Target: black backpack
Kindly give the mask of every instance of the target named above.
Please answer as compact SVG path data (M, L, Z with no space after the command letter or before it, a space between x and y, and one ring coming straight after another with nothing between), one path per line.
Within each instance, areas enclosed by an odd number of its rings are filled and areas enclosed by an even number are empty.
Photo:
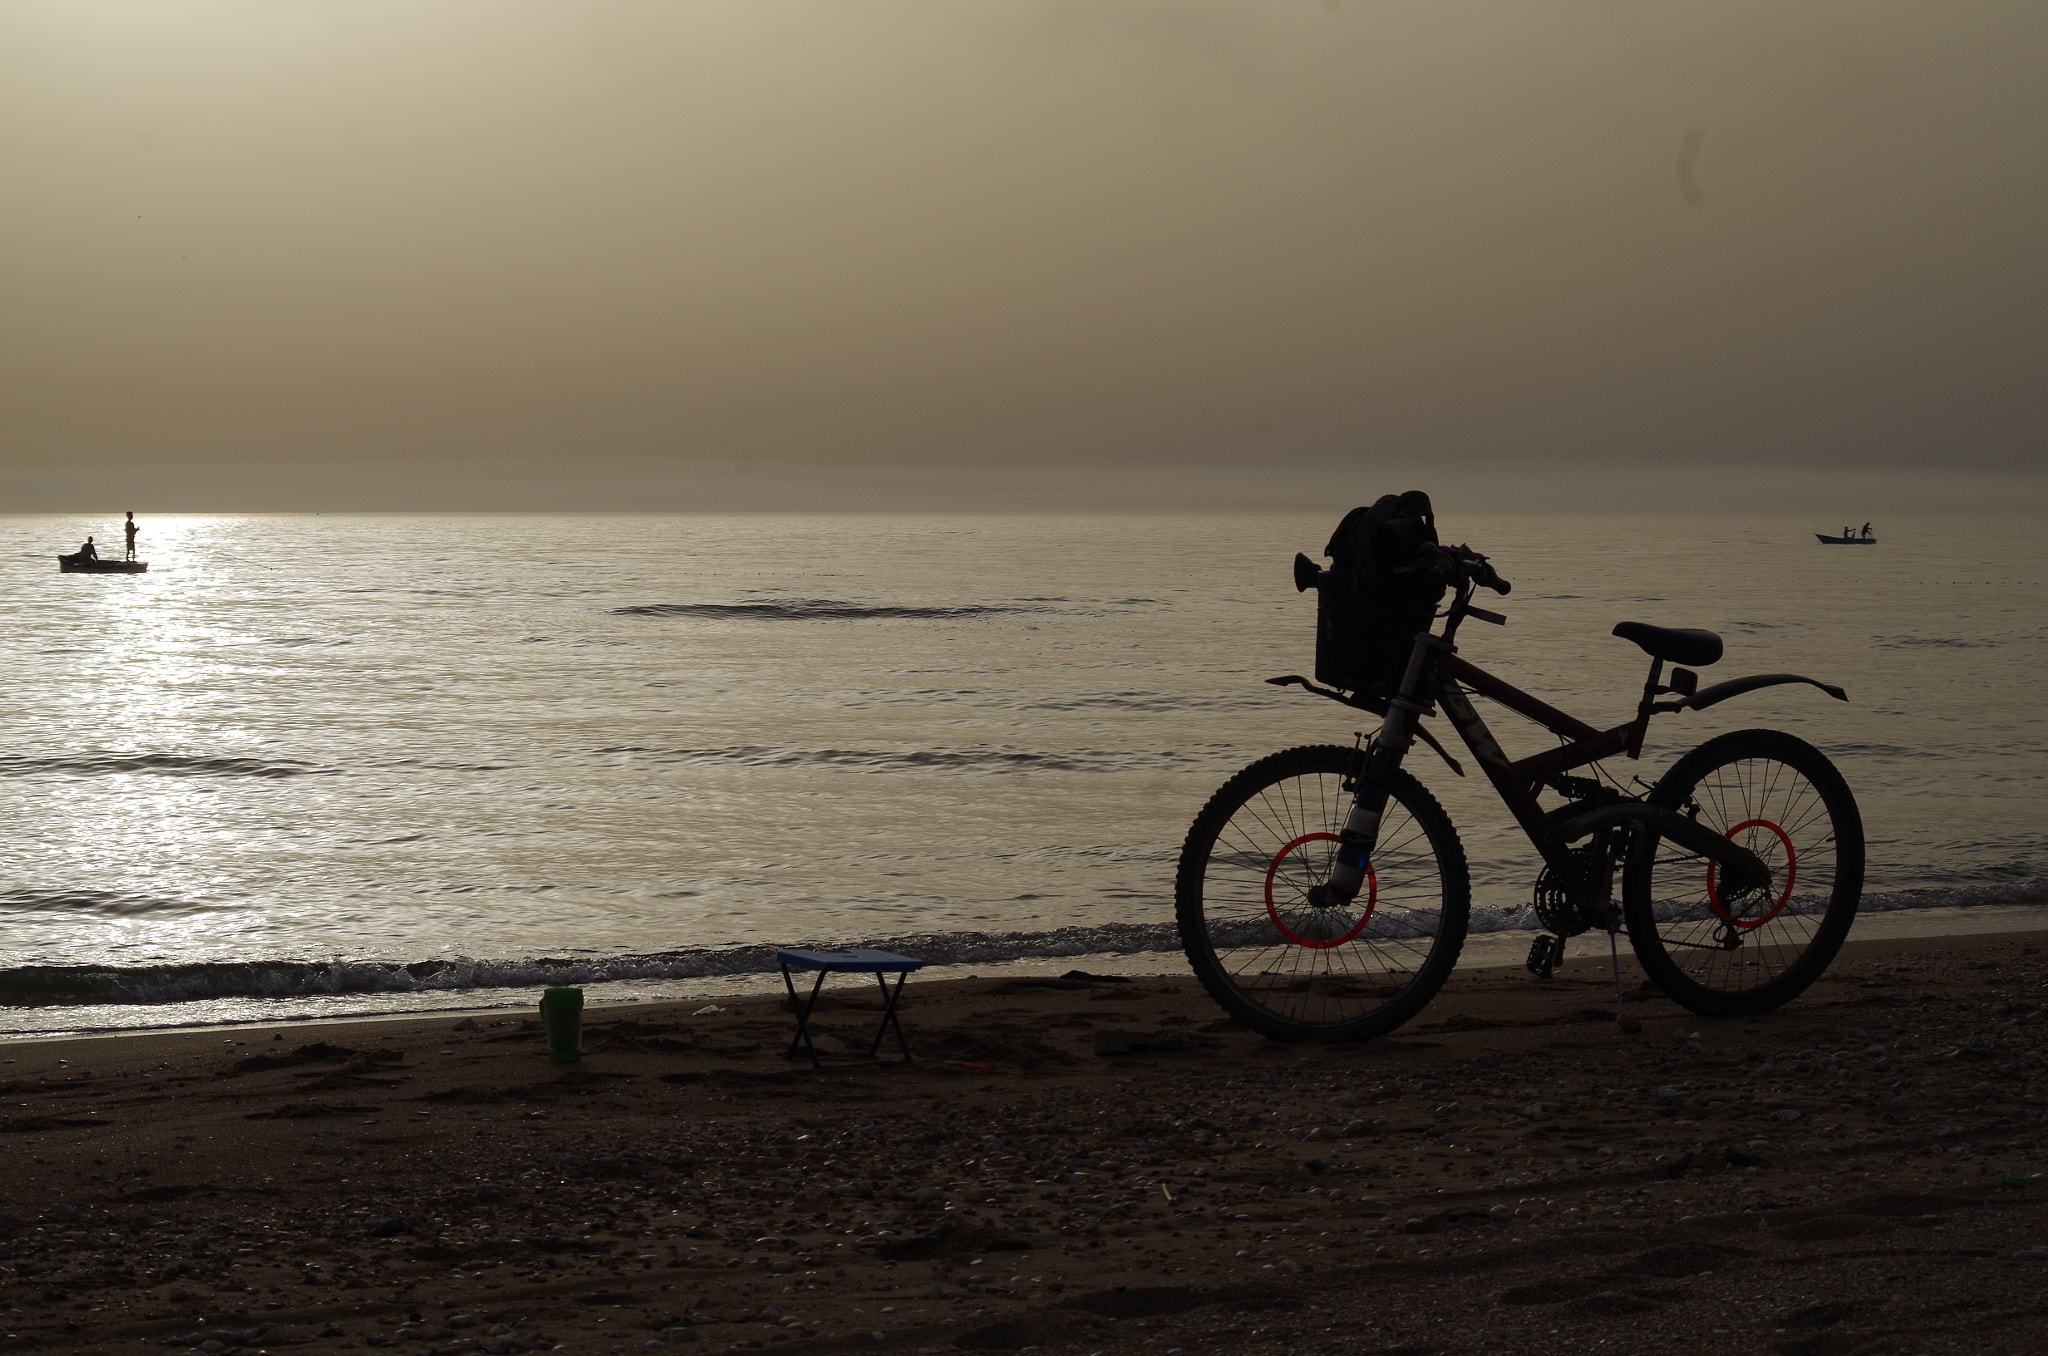
M1373 696L1389 696L1398 688L1416 633L1430 629L1437 605L1447 592L1430 498L1420 490L1382 497L1369 507L1354 508L1343 518L1324 550L1332 565L1312 580L1319 593L1315 661L1315 679L1331 687Z

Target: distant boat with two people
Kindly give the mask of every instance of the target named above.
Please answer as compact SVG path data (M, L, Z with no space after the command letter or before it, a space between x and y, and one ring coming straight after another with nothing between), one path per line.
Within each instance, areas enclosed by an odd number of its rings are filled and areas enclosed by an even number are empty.
M77 552L57 556L61 573L117 573L132 574L148 572L148 561L135 559L135 541L140 531L130 510L123 525L125 540L125 553L121 559L100 557L94 538L90 534Z
M1815 534L1820 544L1874 544L1876 540L1872 532L1871 524L1867 522L1859 529L1853 529L1845 526L1838 537L1824 534Z

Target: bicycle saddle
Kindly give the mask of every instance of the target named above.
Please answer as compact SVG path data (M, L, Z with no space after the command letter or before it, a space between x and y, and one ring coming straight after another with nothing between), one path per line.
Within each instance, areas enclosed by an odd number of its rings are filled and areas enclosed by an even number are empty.
M1635 643L1650 656L1677 664L1696 667L1710 666L1722 659L1723 641L1714 632L1698 629L1666 628L1638 622L1623 622L1615 626L1611 634Z

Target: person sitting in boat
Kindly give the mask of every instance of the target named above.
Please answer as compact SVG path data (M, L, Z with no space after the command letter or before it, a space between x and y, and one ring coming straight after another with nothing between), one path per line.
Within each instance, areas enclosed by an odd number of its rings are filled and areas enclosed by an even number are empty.
M132 561L135 557L135 544L139 529L134 520L132 511L128 511L124 527L126 540L125 559Z
M77 554L81 559L92 560L98 560L98 554L92 535L88 537Z

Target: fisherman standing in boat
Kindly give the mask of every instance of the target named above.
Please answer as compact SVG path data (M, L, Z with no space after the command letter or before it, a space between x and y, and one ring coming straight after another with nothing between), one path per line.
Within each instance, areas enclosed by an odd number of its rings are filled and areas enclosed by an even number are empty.
M1871 536L1871 524L1866 521L1861 530L1861 536L1867 539Z
M92 535L88 537L77 554L82 560L98 560L98 554Z
M139 529L134 520L133 511L128 511L124 527L126 539L125 559L132 561L135 557L135 544Z

